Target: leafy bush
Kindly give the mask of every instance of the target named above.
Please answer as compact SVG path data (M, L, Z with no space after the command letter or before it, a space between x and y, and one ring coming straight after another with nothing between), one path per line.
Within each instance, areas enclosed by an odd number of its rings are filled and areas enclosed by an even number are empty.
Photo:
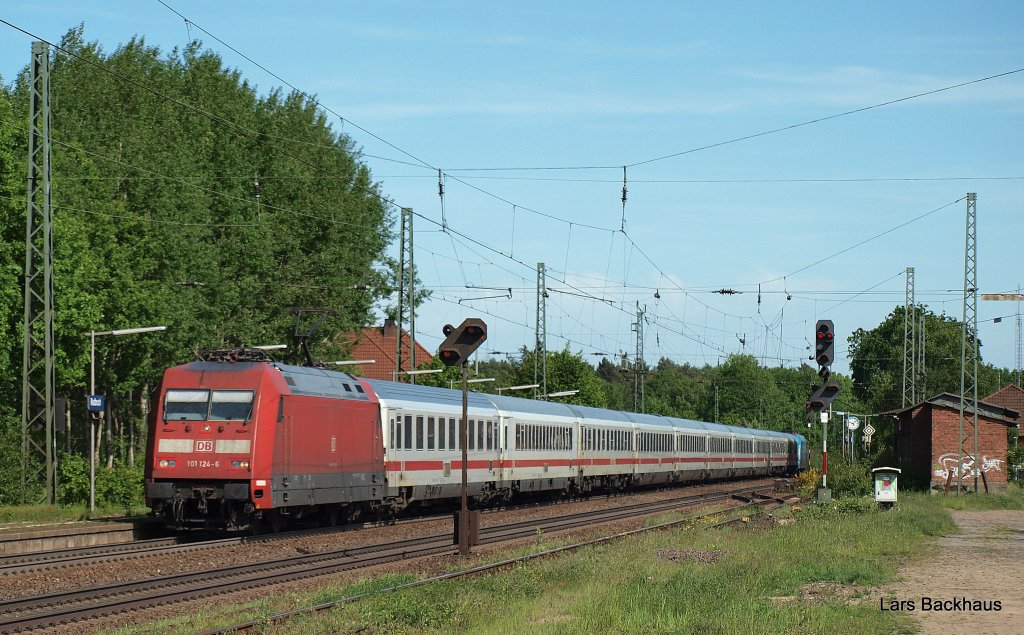
M89 499L89 466L87 458L74 454L61 454L58 458L58 472L57 476L58 486L58 500L61 504L68 505L78 503L87 503Z
M803 495L810 495L815 492L821 481L820 474L817 470L812 468L800 473L798 476L798 492Z
M142 504L144 500L144 474L141 466L133 468L116 463L113 468L97 470L96 479L96 496L98 501L112 504L127 510L134 505Z
M835 461L830 461L827 483L835 497L860 496L871 494L873 490L873 483L869 465L858 462L851 462L842 457L837 457Z
M116 462L112 469L101 466L96 469L96 501L98 505L108 504L124 509L144 504L143 473L142 467L131 468ZM58 465L58 499L63 504L87 503L89 499L89 467L87 458L77 455L61 455Z
M31 500L35 497L22 488L22 457L20 423L19 419L13 415L0 417L0 504L7 505L17 505Z
M1009 478L1012 480L1020 481L1022 477L1022 472L1024 472L1024 444L1019 444L1009 447L1008 454Z

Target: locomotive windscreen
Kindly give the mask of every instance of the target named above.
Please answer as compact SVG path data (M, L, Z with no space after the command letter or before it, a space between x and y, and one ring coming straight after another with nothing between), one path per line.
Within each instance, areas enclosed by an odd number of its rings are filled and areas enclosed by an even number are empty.
M227 421L245 421L251 418L252 407L254 392L247 390L192 390L168 389L164 402L164 421L200 421L204 420Z

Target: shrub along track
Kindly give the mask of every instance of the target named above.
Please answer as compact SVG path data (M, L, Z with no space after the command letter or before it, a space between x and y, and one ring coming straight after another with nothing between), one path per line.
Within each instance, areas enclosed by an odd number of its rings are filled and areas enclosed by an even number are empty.
M221 594L234 591L271 585L378 564L454 551L450 534L446 533L379 544L295 556L260 562L69 591L64 591L0 602L0 632L14 632L59 625L81 620ZM547 533L661 513L692 505L725 500L734 495L749 495L770 489L771 485L747 486L733 490L689 495L668 500L636 504L484 528L480 529L480 544L486 544L532 537L538 531ZM743 506L755 504L750 499Z

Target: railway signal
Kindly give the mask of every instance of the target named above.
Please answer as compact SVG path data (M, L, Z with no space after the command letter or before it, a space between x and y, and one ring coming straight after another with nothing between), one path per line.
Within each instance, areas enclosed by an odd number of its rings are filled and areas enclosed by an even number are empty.
M834 359L834 323L830 320L817 320L815 330L815 351L814 358L820 367L818 373L824 381L823 385L814 387L807 401L807 410L815 412L820 412L823 429L822 438L822 478L821 485L818 490L817 501L822 504L831 500L831 492L827 485L827 428L829 413L825 412L838 395L840 391L840 386L837 382L828 380L831 374L830 367Z
M487 339L487 325L480 318L466 318L458 328L446 324L442 330L446 338L437 351L440 359L447 366L461 365L462 387L462 416L459 433L462 460L461 465L461 502L460 509L455 516L455 532L460 555L469 556L471 545L478 542L479 510L468 510L467 476L468 472L468 374L467 363L470 355Z
M840 391L840 385L834 381L829 381L814 391L808 399L808 404L811 410L820 411L827 409L837 396Z
M442 363L448 366L453 366L466 363L469 357L487 338L486 325L480 318L467 318L458 328L446 324L442 329L446 337L445 341L441 344L438 350L438 355Z
M815 358L820 367L818 374L827 379L830 374L830 366L834 359L834 326L832 320L818 320L816 324L815 354Z

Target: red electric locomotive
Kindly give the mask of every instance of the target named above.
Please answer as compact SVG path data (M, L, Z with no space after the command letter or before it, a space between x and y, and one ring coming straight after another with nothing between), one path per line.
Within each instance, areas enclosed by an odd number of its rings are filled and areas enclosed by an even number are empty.
M146 473L146 498L154 513L181 527L197 524L244 529L255 519L266 518L275 529L284 521L278 510L291 508L293 517L318 505L328 505L334 521L342 509L362 510L362 501L380 500L384 481L384 453L377 399L356 377L311 367L280 366L268 362L262 351L242 350L229 353L226 359L195 362L166 370L151 417Z

